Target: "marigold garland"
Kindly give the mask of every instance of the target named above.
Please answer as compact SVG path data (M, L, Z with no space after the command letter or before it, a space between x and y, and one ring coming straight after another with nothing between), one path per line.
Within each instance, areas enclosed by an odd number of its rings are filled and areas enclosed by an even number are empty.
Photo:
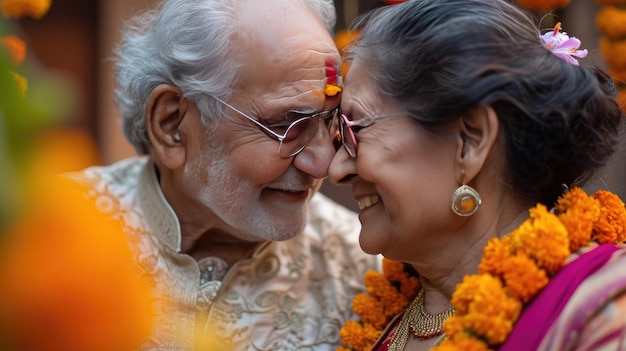
M519 227L507 236L491 239L485 247L477 275L466 276L454 293L451 301L457 313L445 321L444 331L449 337L433 350L438 351L467 350L494 350L506 341L525 305L547 285L550 278L564 265L568 256L590 242L619 244L626 242L626 207L616 194L600 190L590 197L581 188L573 188L561 197L552 212L547 211L546 207L540 204L529 210L529 218Z
M355 313L361 317L359 321L347 321L345 326L340 331L340 335L343 345L338 347L337 351L364 351L369 349L376 341L393 317L404 310L415 297L419 291L420 285L417 272L408 264L390 260L383 258L382 265L382 273L374 271L368 271L365 275L364 280L367 294L357 294L353 300L352 307Z
M575 187L560 197L551 212L542 203L529 210L529 218L507 236L490 239L483 250L483 256L478 267L478 274L466 276L453 293L451 303L456 310L455 315L446 320L443 329L448 337L432 350L437 351L487 351L496 349L506 341L525 305L537 295L549 282L550 278L564 265L570 254L591 243L626 243L626 207L618 196L610 192L601 190L590 196L583 189ZM417 294L420 286L417 272L409 265L383 258L383 273L368 271L364 278L367 294L358 294L353 301L353 309L362 319L358 321L348 321L339 333L343 344L336 351L367 351L377 340L394 315L404 310Z

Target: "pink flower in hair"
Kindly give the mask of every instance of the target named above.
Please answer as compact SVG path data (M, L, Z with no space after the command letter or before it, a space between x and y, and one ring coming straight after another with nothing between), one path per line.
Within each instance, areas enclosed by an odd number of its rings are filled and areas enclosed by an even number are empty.
M581 44L580 40L574 37L569 37L566 32L561 32L561 22L558 22L555 26L553 31L546 32L540 37L545 47L549 50L556 56L574 65L580 65L575 57L582 58L587 56L588 52L586 49L578 50Z

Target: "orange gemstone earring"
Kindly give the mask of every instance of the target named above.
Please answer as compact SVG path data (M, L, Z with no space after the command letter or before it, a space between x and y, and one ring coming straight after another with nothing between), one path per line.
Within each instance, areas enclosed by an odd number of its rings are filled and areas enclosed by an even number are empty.
M451 200L451 207L455 214L462 216L470 216L474 214L478 209L481 205L482 201L479 195L476 190L469 186L465 184L465 173L462 169L462 175L463 183L453 194Z

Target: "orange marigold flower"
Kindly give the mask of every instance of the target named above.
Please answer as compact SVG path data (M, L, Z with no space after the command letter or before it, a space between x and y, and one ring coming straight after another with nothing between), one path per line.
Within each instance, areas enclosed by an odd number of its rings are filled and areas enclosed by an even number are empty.
M598 191L593 196L600 204L600 217L596 223L593 236L599 243L621 243L626 241L626 211L625 206L621 199L616 195L607 191Z
M520 252L503 263L504 276L504 280L508 289L511 294L525 303L529 301L533 297L544 287L548 284L549 280L545 271L538 268L534 261L525 254Z
M626 36L626 9L621 9L614 6L605 6L599 10L596 16L596 25L601 33L611 39L617 39Z
M416 272L414 272L413 268L408 264L383 258L382 265L383 273L387 280L391 282L397 288L399 287L400 291L407 299L412 300L417 295L420 285L419 279Z
M569 234L570 244L569 248L572 253L590 241L594 223L598 220L600 213L600 203L592 197L588 196L584 190L576 186L559 198L555 210L559 219L565 226Z
M444 341L439 345L433 348L432 351L460 351L458 350L467 351L490 351L491 349L484 342L477 338L473 337L470 334L463 333L452 336Z
M583 189L579 187L573 187L567 192L559 198L555 207L555 212L558 214L566 212L570 209L583 203L589 197Z
M465 276L462 282L457 285L455 291L452 296L451 302L455 309L455 315L463 315L469 312L469 305L471 302L474 295L478 290L480 284L481 276L477 275L472 275L470 276Z
M564 265L566 258L570 255L568 232L564 225L558 220L557 216L549 212L544 205L540 204L529 210L530 218L511 234L512 243L516 251L520 250L526 253L530 257L535 260L539 267L545 269L551 276Z
M466 314L462 315L464 328L471 330L473 334L483 337L489 344L496 345L500 344L505 341L520 313L522 305L518 300L509 295L499 279L488 274L478 275L477 285L477 289L471 298ZM453 302L455 298L453 294Z
M404 296L393 286L390 286L382 290L379 298L381 303L383 307L384 317L391 317L403 311L410 301Z
M364 276L364 283L366 287L366 291L372 296L379 297L379 292L385 288L390 285L390 284L381 273L376 271L370 270Z
M463 319L462 317L456 315L452 315L452 316L447 318L445 321L442 329L445 334L449 336L464 332Z
M20 19L28 16L37 19L42 18L47 12L51 4L51 0L0 0L0 11L4 17Z
M14 35L8 35L0 38L0 43L7 48L12 59L15 64L19 64L25 59L26 53L26 43L18 37Z
M382 267L383 273L389 281L395 281L400 280L400 278L404 273L404 263L397 261L391 260L383 257L382 262Z
M383 329L387 321L385 317L383 305L376 299L370 296L363 294L357 294L354 299L352 303L352 307L355 313L361 317L363 323L371 324L374 328L379 329Z
M379 300L383 307L384 317L392 316L402 311L403 308L409 303L406 297L401 294L385 277L383 274L375 271L370 271L366 273L364 278L367 292L373 297Z
M355 321L347 321L345 326L340 329L339 334L342 341L346 344L352 346L352 350L357 351L363 351L368 349L377 339L380 332L368 325L364 325Z
M618 40L610 40L609 38L602 36L599 40L599 48L603 58L605 59L610 69L615 70L621 70L626 69L626 39Z
M405 274L400 277L399 281L400 285L400 293L409 300L413 300L417 295L419 291L421 284L418 278L414 276L410 276L407 274Z
M478 268L480 274L487 273L499 277L503 277L503 263L512 256L509 244L510 239L507 235L501 239L495 237L489 240L483 251L483 258L482 258Z

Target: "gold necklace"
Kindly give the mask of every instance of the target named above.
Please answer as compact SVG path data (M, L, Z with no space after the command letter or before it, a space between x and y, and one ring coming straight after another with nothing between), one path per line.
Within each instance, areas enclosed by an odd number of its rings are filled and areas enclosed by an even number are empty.
M429 339L443 334L442 328L446 319L454 314L454 308L452 307L448 310L444 312L436 314L429 314L425 309L424 294L424 290L421 290L416 297L406 310L399 325L390 341L388 351L402 351L408 341L409 335L421 340Z

